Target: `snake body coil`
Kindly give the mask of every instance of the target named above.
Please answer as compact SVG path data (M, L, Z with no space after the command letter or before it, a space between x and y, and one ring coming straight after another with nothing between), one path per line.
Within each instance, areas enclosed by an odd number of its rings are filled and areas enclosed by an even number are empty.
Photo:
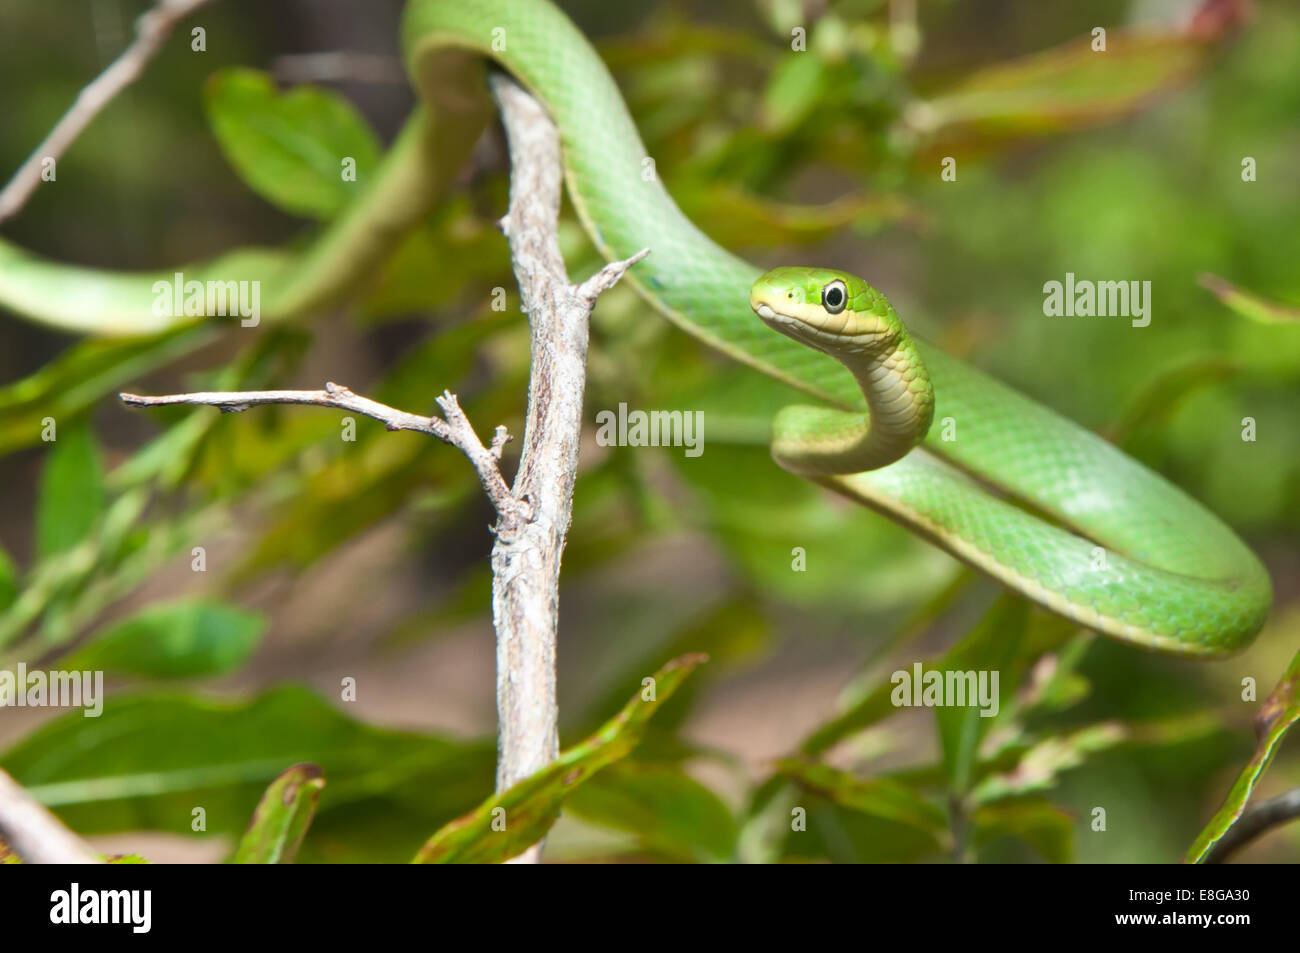
M655 309L703 342L818 399L825 408L786 411L777 419L775 452L779 460L833 489L882 512L1033 601L1090 628L1151 649L1187 656L1221 656L1246 646L1263 625L1271 603L1271 583L1257 559L1227 526L1178 489L1091 433L919 340L911 344L919 361L901 368L902 385L892 400L880 388L874 422L869 419L860 382L848 368L818 347L776 333L755 317L748 297L761 271L718 246L683 215L650 169L646 151L611 76L585 38L557 8L539 0L414 0L404 19L404 40L409 68L419 88L437 104L453 103L481 83L457 62L452 70L433 65L452 48L493 59L525 85L546 107L561 133L567 186L578 215L602 253L613 261L648 246L653 253L626 277ZM928 429L930 417L954 421L957 438L947 443L931 432L917 449L906 451ZM912 387L925 374L933 384L932 407L929 387ZM888 419L887 410L904 408L905 421ZM1023 501L1043 519L999 495ZM846 474L858 464L881 468Z

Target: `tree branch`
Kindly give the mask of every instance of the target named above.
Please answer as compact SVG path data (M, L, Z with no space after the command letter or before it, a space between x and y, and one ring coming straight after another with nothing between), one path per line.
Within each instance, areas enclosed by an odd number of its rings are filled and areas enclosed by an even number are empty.
M1234 853L1269 830L1287 823L1300 817L1300 787L1258 804L1246 811L1205 856L1204 863L1223 863Z
M631 266L650 252L648 248L624 261L610 263L580 285L570 283L559 247L557 230L562 178L558 131L540 104L508 76L496 72L489 79L508 138L512 167L509 210L499 224L510 244L512 263L530 321L532 360L523 448L514 486L508 487L498 467L509 434L498 426L489 447L481 442L450 391L438 398L445 420L398 411L331 383L320 391L207 392L151 397L122 393L120 399L131 406L210 405L232 413L262 404L304 404L355 412L383 422L389 429L424 432L460 449L471 462L498 514L493 552L493 616L497 637L497 695L499 726L498 791L546 767L559 754L555 664L560 561L571 520L581 435L589 316L599 295L613 286ZM534 846L515 860L537 862L541 844Z
M13 217L24 205L42 181L42 165L46 158L59 159L98 114L125 88L139 78L147 64L161 49L177 23L213 0L159 0L136 21L136 38L118 58L94 80L81 90L73 104L0 193L0 223Z
M25 862L40 864L96 864L101 862L94 852L58 819L33 798L6 773L0 769L0 836Z
M509 208L499 225L509 241L513 266L530 323L532 361L523 448L512 496L533 505L534 517L515 533L498 533L493 552L493 613L497 636L497 689L499 736L497 786L500 791L547 766L558 754L558 717L555 664L560 561L570 524L579 453L590 313L598 295L613 286L632 264L647 255L648 248L628 260L609 264L580 286L570 282L559 247L557 228L562 179L558 130L540 103L505 73L493 72L488 79L507 137L512 167ZM515 859L519 862L538 862L540 843Z
M282 390L243 392L201 392L160 396L144 396L127 393L118 394L123 403L133 406L202 405L218 407L224 412L241 412L255 405L302 404L350 411L381 421L389 431L408 430L429 434L462 451L477 471L484 490L503 521L512 525L530 518L531 512L527 504L513 498L498 467L503 444L511 439L503 426L497 427L491 448L484 446L461 408L455 395L446 390L437 400L446 418L426 417L395 409L354 393L344 386L328 381L322 391Z

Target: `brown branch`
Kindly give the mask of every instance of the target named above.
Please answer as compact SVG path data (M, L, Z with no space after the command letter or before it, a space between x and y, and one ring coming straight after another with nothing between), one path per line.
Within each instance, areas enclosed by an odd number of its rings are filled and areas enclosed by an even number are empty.
M560 560L571 521L581 433L589 317L596 300L650 250L607 265L582 284L570 283L560 251L557 232L562 178L558 132L543 108L531 95L504 74L492 74L490 85L501 111L512 162L509 210L500 223L510 245L512 263L531 326L531 365L527 411L519 469L513 486L508 488L498 466L509 434L498 426L489 447L482 444L451 393L438 398L445 420L393 410L332 383L321 391L211 392L152 397L121 393L123 402L140 407L201 403L235 413L260 404L303 404L347 410L377 419L389 428L425 432L461 450L469 458L498 514L493 552L493 618L497 636L497 694L499 725L497 788L502 790L546 767L559 754L555 664ZM535 863L541 852L536 844L516 860Z
M91 864L102 863L96 854L57 818L33 798L6 773L0 769L0 836L25 862L40 864Z
M389 431L408 430L429 434L458 449L468 458L478 473L484 490L503 522L513 525L532 517L529 507L512 496L499 470L500 448L510 438L504 427L498 427L491 448L484 446L461 408L455 395L446 390L437 400L446 418L426 417L398 410L354 393L344 386L328 381L322 391L283 390L240 392L202 392L157 396L120 393L118 398L130 406L149 407L173 405L202 405L218 407L224 412L241 412L255 405L300 404L351 411L382 422Z
M520 463L512 494L533 505L534 519L522 525L517 533L499 533L493 551L493 613L497 636L497 690L499 733L497 786L500 791L547 766L558 754L558 717L555 663L560 562L571 517L578 461L586 371L589 316L598 295L613 286L631 265L649 253L647 249L627 260L608 265L581 285L571 284L560 251L557 232L562 180L558 130L539 102L507 75L495 72L488 78L507 136L512 167L509 208L500 225L509 242L513 267L530 321L532 358L527 414ZM515 859L519 862L538 862L540 843Z
M136 21L136 38L114 62L79 93L73 104L0 193L0 223L12 217L24 206L42 180L41 173L44 160L60 158L98 114L124 89L140 77L146 66L160 51L176 24L213 0L159 0Z

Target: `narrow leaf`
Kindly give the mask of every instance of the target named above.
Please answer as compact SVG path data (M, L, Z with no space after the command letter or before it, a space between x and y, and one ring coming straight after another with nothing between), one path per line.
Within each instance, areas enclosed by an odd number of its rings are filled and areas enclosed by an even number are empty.
M307 830L315 815L321 791L325 783L320 768L313 764L299 764L288 769L270 784L255 810L249 827L235 853L234 862L240 864L287 864L293 862Z
M570 796L565 811L590 823L633 834L648 848L684 861L701 860L720 862L730 859L735 847L736 825L730 810L713 792L675 765L633 763L625 760L602 771Z
M84 424L56 430L53 448L47 458L41 475L36 514L36 535L38 556L45 558L70 549L87 536L104 508L103 475L99 455L88 426Z
M907 824L938 836L947 831L947 814L912 788L892 779L860 779L827 765L799 759L784 759L777 764L778 773L848 809L886 820Z
M981 679L986 679L991 688L994 676L998 679L996 688L998 697L992 700L998 712L1005 708L1014 696L1025 662L1022 652L1028 630L1029 603L1007 592L998 599L969 635L953 648L936 669L947 680L947 673L956 673L959 678L966 673L974 673L977 687ZM980 741L995 718L987 717L977 698L965 698L960 705L949 699L950 707L935 707L935 717L943 752L943 763L952 791L962 793L969 787ZM913 685L913 692L920 691L920 685ZM964 686L969 681L963 678L960 684Z
M8 608L13 602L17 592L18 584L18 573L17 568L7 553L0 547L0 612Z
M923 128L982 135L1026 135L1062 131L1118 118L1139 109L1153 97L1183 85L1205 66L1210 48L1202 37L1178 32L1146 33L1112 29L1105 38L1105 50L1093 48L1098 38L1087 36L1053 49L984 68L934 98L916 113L916 122Z
M1073 850L1074 820L1072 816L1041 798L1028 798L982 806L976 811L973 819L975 827L974 842L977 847L983 847L1000 839L1009 837L1024 841L1032 846L1048 861L1054 863L1069 863Z
M1290 727L1300 718L1300 653L1298 653L1280 682L1263 704L1255 720L1258 740L1256 749L1251 759L1234 784L1222 806L1189 849L1185 859L1188 863L1203 863L1216 845L1241 817L1254 790Z
M1212 292L1223 304L1240 316L1262 324L1300 324L1300 307L1291 306L1272 301L1238 287L1224 279L1212 274L1203 274L1199 280L1201 285Z
M484 802L481 806L438 830L421 848L412 862L419 863L487 863L508 861L541 839L554 823L566 798L596 772L624 757L636 747L650 718L706 657L697 653L671 660L653 676L653 697L647 699L643 691L632 698L620 713L582 743L562 753L554 763Z

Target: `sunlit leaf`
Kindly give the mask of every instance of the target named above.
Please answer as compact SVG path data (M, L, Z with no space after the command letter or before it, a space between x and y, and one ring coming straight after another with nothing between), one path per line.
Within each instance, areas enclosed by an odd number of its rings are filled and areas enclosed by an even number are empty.
M988 803L1002 798L1044 790L1054 785L1059 774L1082 765L1089 755L1113 747L1128 737L1128 733L1122 725L1112 722L1104 722L1078 730L1072 734L1049 737L1037 743L1021 755L1015 767L1008 772L992 774L980 782L971 792L971 800L977 803Z
M230 68L212 75L204 91L204 103L214 133L225 156L247 184L266 199L292 213L321 218L333 217L347 204L378 165L379 145L373 132L350 102L330 90L303 85L281 94L268 74L244 68ZM346 180L343 175L345 160L355 161L355 181Z

